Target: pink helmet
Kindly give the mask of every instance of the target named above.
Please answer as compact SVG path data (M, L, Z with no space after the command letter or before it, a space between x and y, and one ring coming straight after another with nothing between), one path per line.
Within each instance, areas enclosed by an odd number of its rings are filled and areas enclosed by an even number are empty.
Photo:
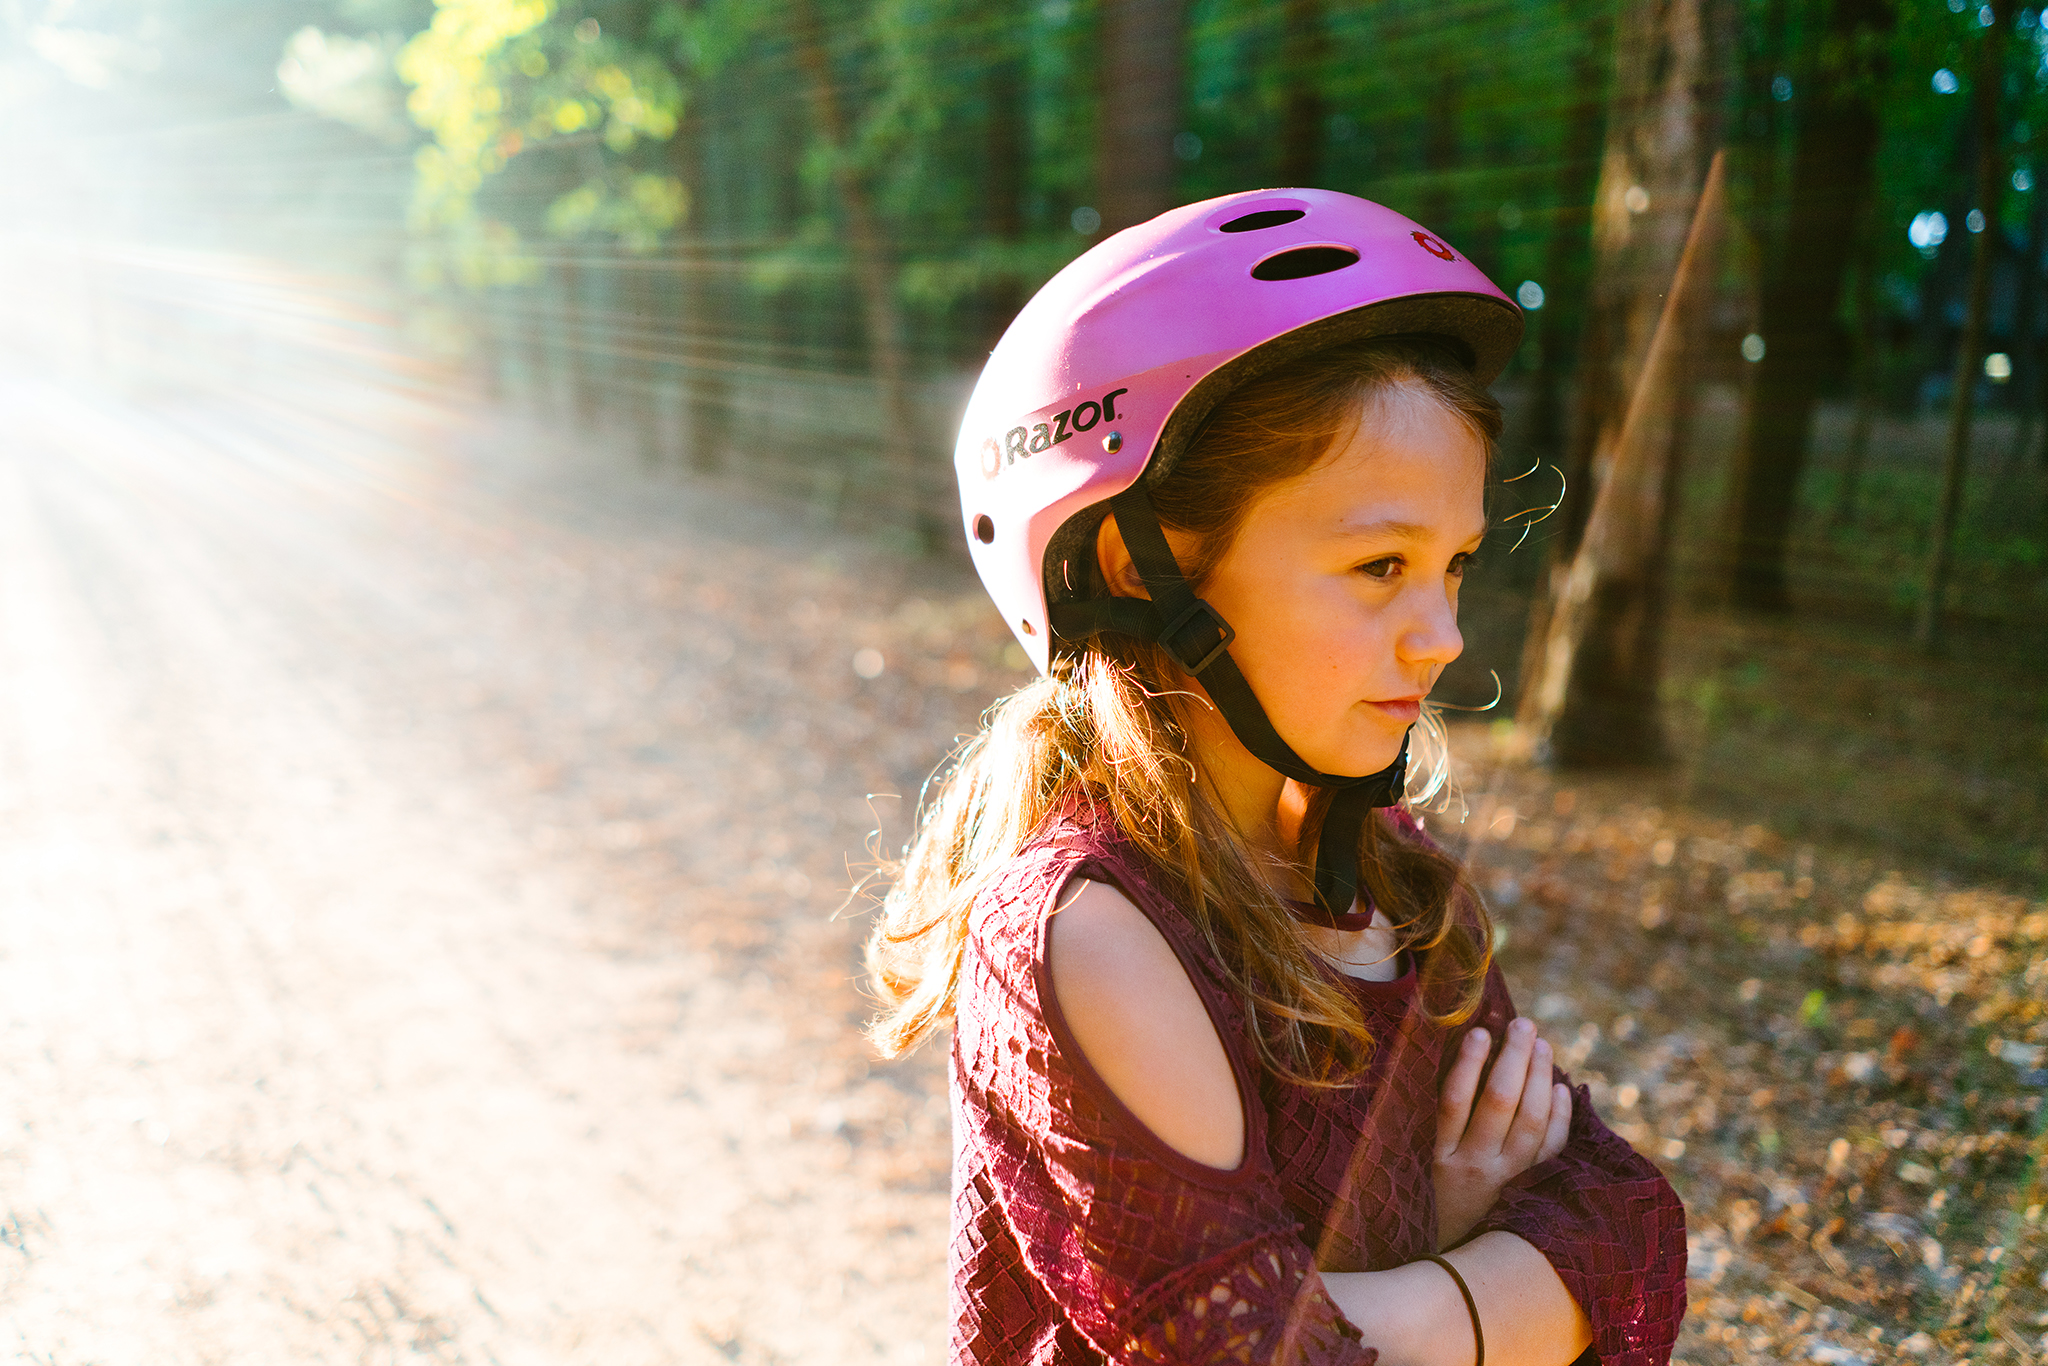
M1433 233L1380 205L1329 190L1291 189L1241 193L1184 206L1110 237L1069 264L1030 300L995 347L968 404L954 457L970 553L985 586L1037 669L1050 669L1056 635L1071 645L1100 629L1157 639L1207 689L1239 736L1263 761L1301 781L1351 790L1353 814L1398 800L1406 756L1383 774L1349 777L1316 773L1276 735L1227 654L1232 630L1183 581L1157 525L1144 487L1165 478L1208 414L1232 389L1285 361L1329 345L1375 336L1430 334L1463 350L1481 383L1497 377L1521 341L1521 311L1473 265ZM1091 579L1070 566L1093 555L1094 534L1111 503L1153 600L1074 601ZM1353 869L1326 870L1320 857L1316 883L1330 915L1349 906Z
M1030 659L1042 673L1050 664L1046 555L1064 524L1136 483L1142 473L1162 479L1204 418L1229 391L1274 364L1333 343L1378 335L1431 333L1463 344L1482 383L1497 377L1520 343L1521 311L1470 262L1423 227L1380 205L1329 190L1292 189L1240 193L1185 206L1113 235L1076 259L1038 291L1010 325L985 366L964 416L954 451L963 518L976 570Z

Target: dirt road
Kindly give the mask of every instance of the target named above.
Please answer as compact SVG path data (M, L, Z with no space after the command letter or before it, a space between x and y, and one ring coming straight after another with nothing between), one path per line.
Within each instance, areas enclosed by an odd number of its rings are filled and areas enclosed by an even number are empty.
M870 1071L855 1036L857 925L830 919L873 818L866 792L906 792L1003 679L1003 640L958 571L923 567L914 585L851 539L735 495L645 478L398 393L366 394L325 414L265 403L133 402L14 382L0 400L0 872L0 1350L45 1363L936 1361L942 1313L946 1119L937 1058Z

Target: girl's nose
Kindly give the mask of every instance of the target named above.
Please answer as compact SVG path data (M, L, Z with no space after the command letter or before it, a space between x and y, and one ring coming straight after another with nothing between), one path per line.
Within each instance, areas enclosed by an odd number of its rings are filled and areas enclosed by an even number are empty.
M1436 590L1419 593L1414 615L1403 631L1398 643L1398 652L1403 662L1429 667L1431 680L1462 653L1463 639L1458 626L1455 603L1446 592Z

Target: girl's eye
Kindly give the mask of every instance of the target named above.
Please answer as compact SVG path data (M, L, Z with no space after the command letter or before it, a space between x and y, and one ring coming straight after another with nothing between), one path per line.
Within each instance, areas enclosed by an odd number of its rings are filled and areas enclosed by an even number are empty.
M1474 556L1468 552L1461 552L1454 556L1449 565L1448 572L1452 577L1463 577L1474 561Z
M1359 566L1359 572L1376 579L1390 578L1399 569L1401 562L1399 557L1391 556L1372 561Z

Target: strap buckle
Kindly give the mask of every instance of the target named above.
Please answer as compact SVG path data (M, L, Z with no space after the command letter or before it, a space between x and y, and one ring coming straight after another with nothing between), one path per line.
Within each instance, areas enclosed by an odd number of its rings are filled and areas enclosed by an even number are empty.
M1158 642L1181 669L1192 675L1199 675L1223 655L1235 636L1234 628L1203 600L1196 599L1188 609L1178 615L1159 632ZM1194 647L1202 643L1199 638L1185 647L1180 643L1183 632L1192 627L1199 627L1205 619L1208 628L1216 633L1216 641L1198 656L1191 657Z

